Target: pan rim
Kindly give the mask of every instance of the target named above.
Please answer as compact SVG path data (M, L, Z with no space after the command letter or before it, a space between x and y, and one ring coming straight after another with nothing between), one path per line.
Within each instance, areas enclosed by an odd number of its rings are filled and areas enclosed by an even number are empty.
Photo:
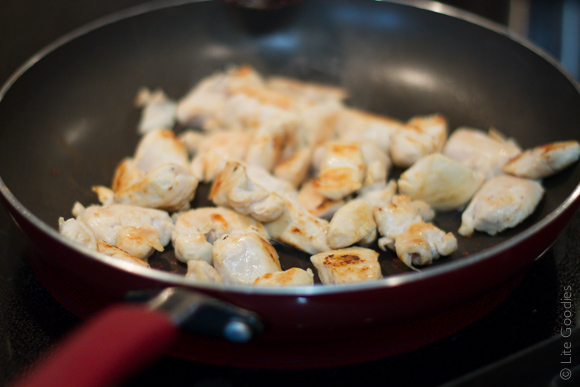
M393 275L374 281L344 284L338 286L326 285L282 287L258 287L243 285L198 283L183 276L130 264L91 250L63 237L57 230L38 218L31 212L13 195L0 176L0 192L10 206L33 225L52 238L87 257L128 273L169 284L216 292L280 296L312 296L383 289L424 281L447 274L489 259L493 259L497 253L518 244L557 220L575 202L580 200L580 182L572 192L557 208L533 225L510 238L489 248L456 261L444 263L425 271L411 272ZM0 88L0 103L10 89L25 72L52 52L64 45L93 31L111 24L144 14L179 6L216 0L159 0L122 10L84 25L64 35L37 52L15 71ZM580 95L580 83L568 73L558 61L540 48L523 37L513 33L503 26L494 22L457 8L428 0L374 0L378 2L395 4L437 13L471 23L504 36L523 46L550 63L557 70L569 81ZM538 257L530 257L530 261Z

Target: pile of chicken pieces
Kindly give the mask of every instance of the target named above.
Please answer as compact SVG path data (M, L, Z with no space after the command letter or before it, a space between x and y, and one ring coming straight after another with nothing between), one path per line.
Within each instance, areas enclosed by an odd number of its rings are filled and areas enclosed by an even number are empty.
M75 202L70 220L58 219L61 234L105 255L146 266L153 251L163 251L171 241L177 259L187 264L187 277L199 282L268 286L313 285L314 272L297 268L282 270L277 251L269 241L276 240L308 253L323 285L375 280L382 277L377 251L368 247L377 243L380 249L394 251L399 259L412 270L456 251L458 242L453 233L441 230L432 223L437 211L463 211L458 233L467 238L476 231L493 235L520 223L533 212L545 193L540 180L565 168L580 158L580 145L575 141L548 144L524 151L513 141L492 130L459 128L448 138L447 120L440 114L413 117L406 123L346 106L347 93L341 88L276 77L265 78L249 66L234 67L204 78L178 103L168 99L162 91L140 90L136 101L143 111L139 127L142 137L133 156L120 161L110 187L93 186L101 204L86 207ZM199 183L211 184L209 198L216 207L189 208ZM398 180L388 178L393 166L404 169ZM178 135L173 131L176 122L189 129Z

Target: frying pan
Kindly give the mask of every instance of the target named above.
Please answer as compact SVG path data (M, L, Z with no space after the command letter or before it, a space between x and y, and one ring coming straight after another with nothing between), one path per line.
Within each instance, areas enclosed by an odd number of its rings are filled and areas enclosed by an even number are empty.
M450 308L497 288L519 275L552 244L579 206L580 167L576 165L543 182L547 192L536 212L520 226L495 237L477 234L470 238L459 238L458 252L417 273L408 271L389 253L380 258L385 279L376 282L327 287L273 289L202 285L185 280L168 253L152 258L153 266L167 271L129 267L99 254L81 248L61 237L56 231L57 217L69 215L73 201L89 204L97 201L90 188L94 185L108 185L117 162L134 151L139 112L131 107L136 91L142 86L163 88L173 99L184 95L199 79L230 64L248 63L264 74L286 75L310 81L343 85L349 92L351 105L404 120L414 115L440 112L448 118L450 127L467 126L485 129L494 127L526 147L578 137L580 93L578 84L551 58L497 26L446 7L425 2L309 1L278 10L265 12L231 8L220 2L159 1L106 18L60 39L27 62L0 91L0 167L2 202L39 253L39 260L113 302L122 300L129 291L173 287L187 288L257 313L266 329L259 340L276 343L341 338L374 329L384 329ZM307 256L281 248L283 266L308 267ZM435 224L446 230L458 230L459 213L441 213ZM203 201L203 192L198 192L196 200Z

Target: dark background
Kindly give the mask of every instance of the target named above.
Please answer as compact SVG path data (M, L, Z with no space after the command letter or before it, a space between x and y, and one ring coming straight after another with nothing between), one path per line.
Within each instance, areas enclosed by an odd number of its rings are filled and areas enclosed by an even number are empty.
M164 358L123 385L132 386L186 386L327 385L414 385L441 385L473 372L481 373L464 380L465 385L488 384L518 386L549 385L549 381L560 371L561 330L564 326L564 310L561 301L566 286L573 286L574 322L579 325L580 309L580 213L573 221L548 252L531 267L518 287L501 305L476 323L444 339L415 351L384 359L350 366L304 371L279 371L210 366L172 358ZM79 320L56 302L38 282L26 260L27 252L26 241L4 211L0 209L0 384L4 384L29 365L65 333L78 324ZM16 1L0 1L0 83L4 82L17 68L37 51L58 37L86 23L120 9L143 3L143 0L20 0ZM566 55L570 39L565 39L561 25L565 24L563 10L578 5L578 1L492 1L448 1L505 25L527 36L556 58L566 60L565 66L577 77L580 60ZM539 357L529 356L522 361L507 358L513 355L521 357L541 343L546 352ZM573 362L580 365L580 344L573 348ZM524 11L514 17L515 3L524 4Z

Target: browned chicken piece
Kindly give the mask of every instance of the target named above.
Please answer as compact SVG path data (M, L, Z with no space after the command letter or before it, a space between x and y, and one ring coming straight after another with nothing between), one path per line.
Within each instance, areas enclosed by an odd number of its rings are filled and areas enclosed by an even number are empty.
M281 196L276 193L271 192L256 184L251 180L246 172L246 168L241 164L233 162L228 162L224 168L219 174L212 185L209 197L216 205L232 208L239 213L244 215L248 215L261 222L267 222L275 220L283 213L285 208L284 201Z
M279 287L284 286L308 286L313 285L314 281L313 280L314 275L311 269L304 270L299 268L294 267L287 270L269 273L265 274L254 281L253 285L260 286L275 286Z
M300 204L309 212L314 216L325 219L331 219L337 210L345 204L345 200L335 200L329 199L316 191L313 184L313 180L311 179L304 183L298 192L297 201Z
M189 260L187 263L187 271L185 275L186 278L194 280L195 282L208 283L223 283L223 279L217 270L212 266L204 260Z
M507 175L500 175L486 181L475 195L462 215L462 224L458 231L462 236L471 236L475 230L494 235L505 230L516 226L533 213L544 194L544 190L540 183L536 181Z
M253 284L256 279L268 273L281 271L278 254L274 247L264 238L257 233L253 232L233 232L222 237L214 242L213 253L213 265L220 274L223 279L224 283L233 284L242 284L249 285Z
M502 174L502 167L507 161L521 153L520 147L512 140L506 139L496 131L490 129L489 133L476 129L462 127L455 130L451 135L447 141L442 152L446 156L458 161L484 176L486 180L498 175Z
M274 175L279 178L287 181L297 188L303 183L308 175L312 158L312 148L308 147L304 147L299 149L290 156L276 165L274 169Z
M423 157L429 154L441 151L446 141L448 129L446 120L442 115L436 114L435 115L415 117L408 121L404 127L393 135L390 148L390 152L393 163L400 167L407 168Z
M561 171L577 161L580 156L580 144L576 141L567 141L546 144L527 150L511 159L503 166L503 172L511 174L520 177L535 179L548 177Z
M366 246L370 245L377 237L377 228L373 214L373 209L364 199L355 199L348 202L335 213L330 222L327 234L327 239L329 247L333 249L337 249L347 247L357 243Z
M344 284L365 281L380 279L382 277L381 270L378 260L379 254L375 251L367 248L357 247L350 247L350 248L328 251L311 256L311 261L317 270L321 282L326 285L335 284Z
M415 163L411 167L401 174L398 184L400 193L410 196L412 199L425 201L436 211L448 211L461 208L468 203L483 181L483 176L464 165L439 153L435 153L424 157Z
M337 200L341 199L355 192L361 188L364 177L365 167L364 159L359 145L354 143L330 142L325 146L325 150L319 167L320 169L313 182L315 190L324 196L330 199Z
M151 266L144 260L134 256L119 248L109 244L101 240L97 241L97 251L113 258L145 267L149 268Z
M302 206L299 203L285 199L284 202L285 206L283 214L275 220L264 224L270 236L270 237L294 247L300 250L313 254L330 250L327 241L326 235L329 223L325 220L317 217L311 214Z

